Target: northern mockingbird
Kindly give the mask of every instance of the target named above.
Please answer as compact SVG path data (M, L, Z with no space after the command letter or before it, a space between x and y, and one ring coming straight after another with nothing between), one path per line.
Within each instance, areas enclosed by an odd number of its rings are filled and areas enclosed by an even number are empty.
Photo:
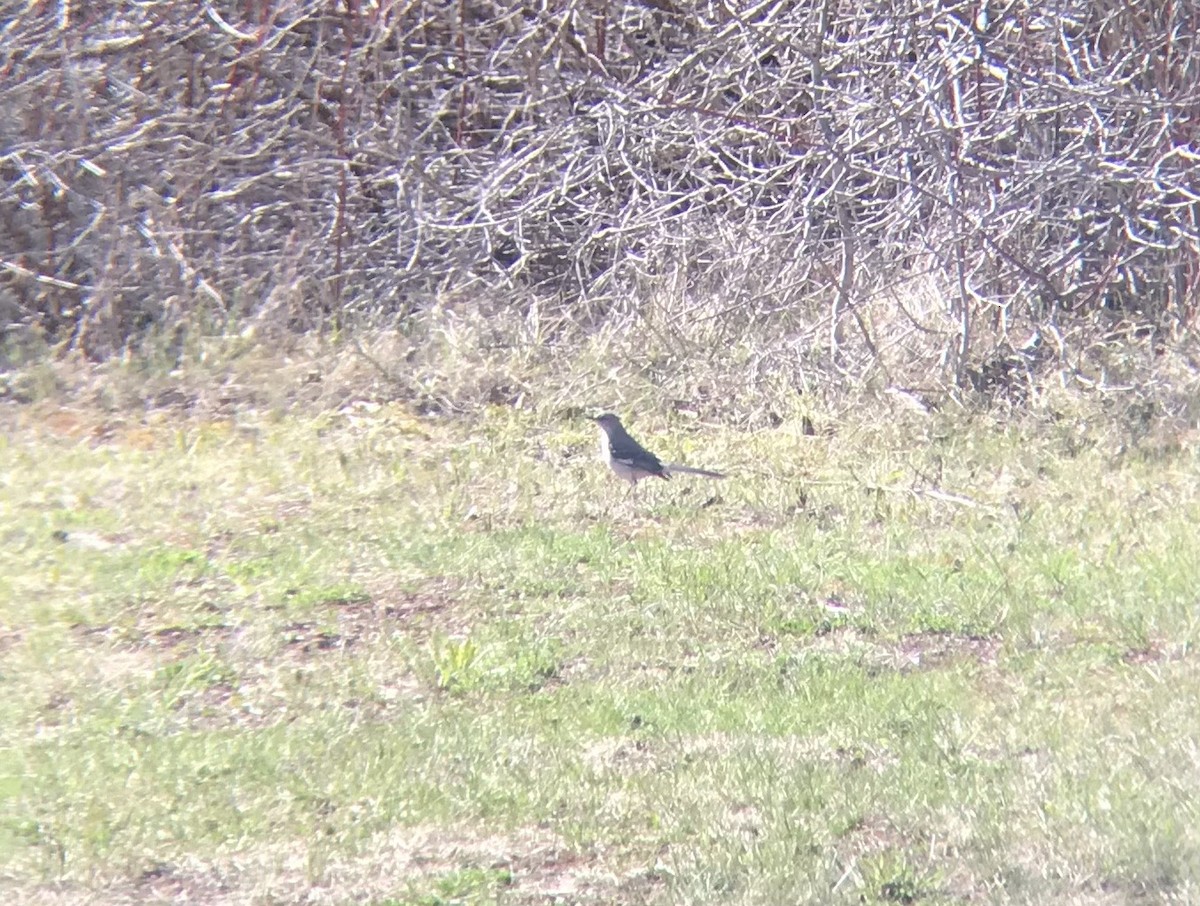
M655 455L644 448L628 434L616 415L609 413L592 419L600 429L600 443L601 457L617 476L631 483L631 492L639 480L650 476L668 480L672 473L686 473L717 479L726 477L722 473L671 463L664 464Z

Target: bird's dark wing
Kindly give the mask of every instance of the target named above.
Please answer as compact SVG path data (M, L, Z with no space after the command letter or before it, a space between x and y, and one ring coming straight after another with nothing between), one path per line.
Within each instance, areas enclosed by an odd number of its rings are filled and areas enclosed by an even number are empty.
M630 437L626 436L622 438L609 438L611 456L615 460L623 462L657 476L667 477L662 463L654 454L648 451Z

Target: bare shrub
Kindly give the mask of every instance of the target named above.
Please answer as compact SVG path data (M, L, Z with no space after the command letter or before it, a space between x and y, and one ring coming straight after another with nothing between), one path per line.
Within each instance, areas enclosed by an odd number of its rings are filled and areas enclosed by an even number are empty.
M851 377L880 368L976 384L989 361L1035 335L1056 350L1128 323L1176 336L1193 322L1200 293L1200 189L1195 178L1200 100L1200 4L1195 0L1015 0L926 0L731 4L554 0L539 3L274 0L26 5L0 28L0 319L34 325L96 357L113 353L150 326L255 319L301 328L365 317L406 319L434 304L538 316L547 342L617 319L645 321L711 349L751 333L780 336L814 368Z

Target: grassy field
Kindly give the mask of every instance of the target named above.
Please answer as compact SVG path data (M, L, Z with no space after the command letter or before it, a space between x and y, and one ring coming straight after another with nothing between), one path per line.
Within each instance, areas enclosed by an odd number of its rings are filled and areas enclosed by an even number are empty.
M1200 465L1193 447L1144 449L1113 428L1069 414L1004 423L977 416L821 419L811 435L797 418L753 434L651 410L630 428L667 458L730 470L732 480L654 482L632 497L596 460L592 426L576 415L495 408L469 418L421 418L398 404L200 416L38 402L0 407L0 890L24 903L138 902L447 904L456 903L1101 903L1200 902Z

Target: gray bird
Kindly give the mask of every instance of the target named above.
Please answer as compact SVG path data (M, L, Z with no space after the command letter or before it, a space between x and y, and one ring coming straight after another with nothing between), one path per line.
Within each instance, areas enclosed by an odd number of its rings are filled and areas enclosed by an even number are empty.
M667 481L673 473L692 474L715 479L727 477L722 473L671 463L664 464L629 435L616 415L607 413L592 419L600 428L600 439L601 457L618 477L631 482L631 491L642 478L657 477Z

